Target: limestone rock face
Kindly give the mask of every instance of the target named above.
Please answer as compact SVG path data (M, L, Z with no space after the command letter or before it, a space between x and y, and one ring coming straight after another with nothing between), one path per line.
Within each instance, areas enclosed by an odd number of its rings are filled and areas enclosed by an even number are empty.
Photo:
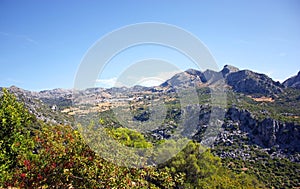
M249 95L264 96L269 96L271 97L283 92L284 86L278 82L274 81L266 75L257 73L249 70L240 70L233 66L227 65L219 72L208 70L202 72L197 70L191 69L185 71L177 74L162 84L161 87L183 88L199 86L204 86L209 87L220 86L229 87L233 89L233 91Z
M275 146L281 149L286 149L289 151L293 151L300 152L300 126L293 123L283 122L270 118L266 118L261 121L254 118L249 111L245 110L241 110L236 108L230 108L226 115L227 119L230 120L239 125L239 129L244 132L248 134L252 142L264 148L271 148Z
M229 65L225 65L221 72L224 77L231 73L239 71L239 69L233 66Z
M282 92L283 92L283 88L284 86L278 82L273 81L272 79L267 76L263 74L259 74L248 70L244 70L240 71L231 73L226 76L226 81L229 86L231 86L234 91L239 92L246 94L254 94L268 96L273 96Z
M284 86L293 88L300 89L300 70L297 75L290 78L283 82L283 84Z

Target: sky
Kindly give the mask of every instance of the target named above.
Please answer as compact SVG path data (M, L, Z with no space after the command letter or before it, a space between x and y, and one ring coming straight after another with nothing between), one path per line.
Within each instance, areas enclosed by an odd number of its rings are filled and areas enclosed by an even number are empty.
M241 69L247 69L266 74L277 81L283 81L289 77L297 74L300 69L300 1L296 0L191 0L184 1L170 0L122 0L98 1L92 0L88 1L66 0L28 0L24 1L10 0L0 0L0 86L7 87L14 85L29 90L40 90L58 88L73 88L77 72L86 54L97 41L120 28L138 23L151 22L170 24L188 31L199 39L209 50L220 69L227 64L233 65ZM179 71L193 67L193 63L186 57L175 50L157 45L148 45L132 47L113 57L95 81L95 85L108 87L118 80L125 73L133 73L128 71L141 61L144 65L152 63L145 59L165 60L168 65L176 65ZM151 76L153 78L163 79L176 72L158 73L152 73L163 75L165 77ZM143 83L140 77L136 83L146 84L153 81L149 80Z

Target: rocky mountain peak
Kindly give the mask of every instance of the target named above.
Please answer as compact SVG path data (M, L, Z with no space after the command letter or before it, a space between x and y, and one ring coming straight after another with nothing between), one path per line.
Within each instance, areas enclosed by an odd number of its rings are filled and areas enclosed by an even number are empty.
M180 87L203 86L213 87L214 85L221 86L229 86L236 92L244 93L248 95L267 96L275 96L283 91L284 86L278 82L274 81L266 75L254 72L250 70L240 70L233 66L225 65L223 69L219 72L211 70L207 70L203 72L193 69L189 69L184 72L179 73L173 76L173 77L162 84L161 87L167 87L167 86L175 88Z
M273 81L273 80L266 75L265 74L261 74L248 70L242 70L237 72L229 73L226 77L226 83L232 87L234 91L239 92L246 94L257 94L267 96L273 96L282 92L283 90L283 85L282 85L278 82Z
M193 69L189 69L185 71L187 73L191 75L199 75L197 76L202 75L202 72L198 70Z
M300 89L300 70L297 75L290 78L283 82L283 85L287 87L291 87L293 88Z
M221 73L222 73L224 77L230 73L236 72L240 70L236 67L229 65L225 65L221 71Z
M224 79L222 74L221 72L217 72L212 70L207 69L209 70L207 70L203 73L204 77L203 82L207 82L210 83L210 84L220 80Z
M11 91L9 92L16 94L14 95L21 96L19 95L23 96L26 95L24 96L29 96L33 94L35 92L28 91L20 88L13 85L7 89L9 90L7 91Z
M11 85L13 86L9 87L9 90L15 92L23 91L21 92L25 91L24 90L15 86L16 85Z

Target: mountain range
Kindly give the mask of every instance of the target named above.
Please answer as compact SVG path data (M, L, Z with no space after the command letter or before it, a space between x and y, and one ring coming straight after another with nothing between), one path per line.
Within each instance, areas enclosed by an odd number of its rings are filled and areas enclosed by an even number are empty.
M128 91L133 91L156 89L165 90L168 88L175 88L195 86L196 87L212 87L218 82L222 81L225 87L233 90L233 91L251 95L267 96L271 97L275 95L283 92L285 88L291 88L300 89L300 70L297 75L289 78L282 83L275 81L271 78L266 75L261 73L257 73L250 70L240 70L233 66L229 65L225 65L220 72L209 70L202 72L198 70L193 69L189 69L183 72L176 74L172 77L160 85L155 87L150 87L136 86L129 88L124 87L107 89L99 88L86 89L87 92L91 92L93 91L96 93L102 91L119 91L123 90ZM35 98L42 99L60 98L64 98L68 99L72 97L73 90L69 89L63 89L59 88L51 90L45 90L37 92L29 91L13 86L9 89L15 93L21 93L29 95Z
M293 77L289 79L282 84L278 82L273 81L271 78L264 74L257 73L249 70L240 70L234 66L226 65L219 73L211 70L207 70L203 72L197 71L199 70L190 69L184 72L177 74L170 79L163 83L161 86L184 87L192 85L199 86L212 86L218 82L223 81L226 87L233 89L233 91L251 95L268 96L272 97L277 94L282 93L285 87L294 87L298 86L297 81L299 84L300 77Z
M183 89L191 87L202 88L221 88L225 91L231 91L249 96L258 100L261 99L270 99L268 100L279 99L281 95L286 95L290 89L298 91L300 88L300 72L295 76L291 77L282 83L273 80L265 74L257 73L250 70L242 70L230 65L225 65L222 70L218 72L210 70L207 70L203 72L193 69L189 69L175 75L158 86L150 87L138 86L134 86L130 88L125 87L115 88L90 88L76 92L81 98L74 97L75 92L71 89L63 89L59 88L50 90L45 90L37 92L25 90L14 86L9 87L8 89L24 101L30 110L40 118L46 121L55 121L54 117L62 117L60 114L52 115L52 113L46 116L42 114L40 110L47 112L52 109L53 110L64 109L65 107L69 107L77 103L82 104L96 104L102 101L124 98L129 98L130 94L145 93L169 93L176 92L176 89L182 88ZM65 118L64 118L58 122L66 122ZM49 111L52 112L57 113L57 111ZM299 94L298 101L300 98Z
M100 116L102 122L105 122L107 127L123 127L122 122L126 119L130 125L141 125L150 120L152 115L160 115L160 110L151 108L151 101L160 104L165 104L166 112L163 122L154 128L150 127L144 134L146 138L152 141L166 140L172 137L179 127L178 122L184 115L188 115L180 131L193 140L201 143L212 140L211 148L213 153L221 158L223 163L233 170L239 173L242 169L257 176L270 187L281 188L278 184L286 184L284 180L289 180L290 186L300 186L300 180L297 173L300 169L300 72L282 83L275 81L266 75L248 70L240 70L233 66L227 65L219 72L208 70L203 72L193 69L189 69L175 75L158 86L149 87L139 86L114 88L90 88L83 90L60 89L46 90L37 92L25 90L14 86L8 87L9 91L17 96L25 105L27 109L39 119L50 124L59 124L76 126L74 122L80 120L82 125L88 124L92 121L98 124ZM211 104L212 90L219 90L226 95L226 106L217 106L218 111L224 114L223 118L216 118L215 122L209 122L214 107ZM181 107L180 100L177 94L178 90L186 91L187 99L191 88L196 89L199 103L195 104L189 104L185 107ZM219 124L222 130L215 138L204 138L204 134L213 124ZM118 108L124 109L123 116L116 116L112 110ZM287 166L290 171L288 176L285 172ZM131 112L128 117L126 112Z

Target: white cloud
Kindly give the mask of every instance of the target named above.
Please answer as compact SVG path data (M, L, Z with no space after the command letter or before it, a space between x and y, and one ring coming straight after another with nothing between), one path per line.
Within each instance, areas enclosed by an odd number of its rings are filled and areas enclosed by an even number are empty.
M98 87L110 88L116 85L117 79L115 76L114 78L104 79L97 79L96 82Z
M131 87L135 85L140 85L149 87L152 86L157 86L169 79L173 76L181 71L177 70L179 71L161 72L156 75L150 76L152 77L137 75L126 75L126 77L119 78L115 77L106 79L97 79L96 82L96 86L99 87L107 88L116 87L121 87L125 86L127 87Z
M152 77L148 77L150 78L144 78L139 81L137 81L139 82L135 84L148 87L154 86L157 86L164 82L165 81L160 78Z
M155 74L154 74L150 76L134 75L128 76L128 81L126 80L122 81L128 85L125 86L131 85L129 86L138 85L146 86L148 87L153 86L157 86L161 84L172 77L173 76L181 71L177 70L179 71L162 72Z

